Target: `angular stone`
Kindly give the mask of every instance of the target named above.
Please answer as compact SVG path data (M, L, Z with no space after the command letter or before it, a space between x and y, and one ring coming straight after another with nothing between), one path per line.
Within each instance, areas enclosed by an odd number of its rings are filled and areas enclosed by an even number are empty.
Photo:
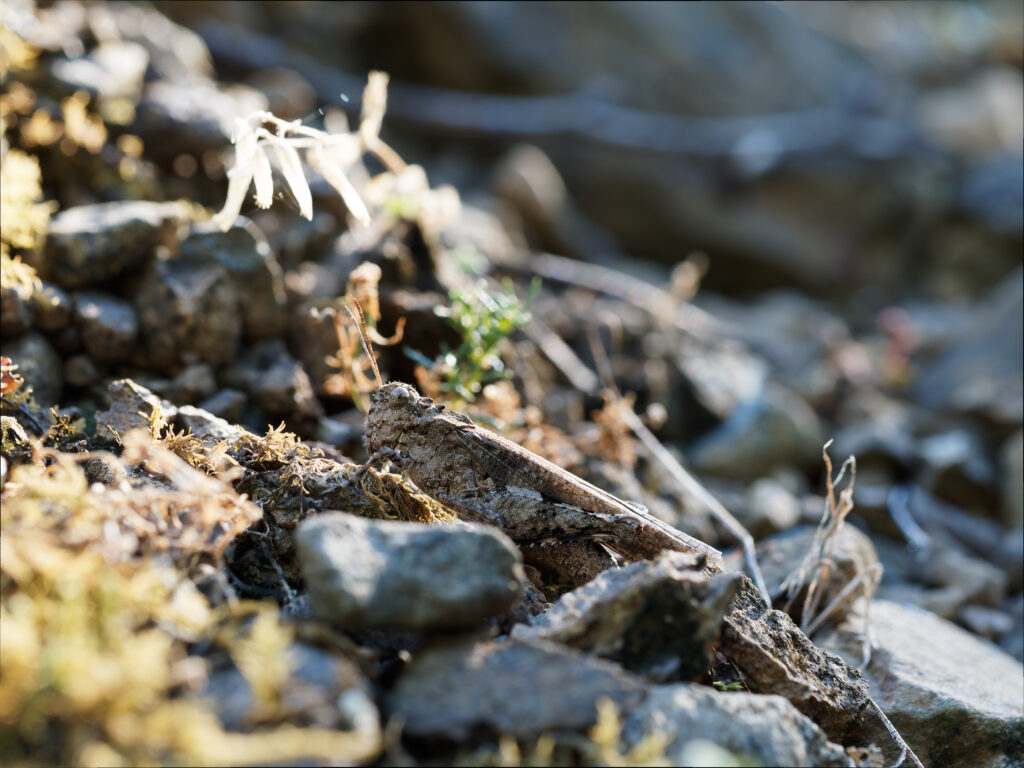
M226 270L240 296L245 298L240 303L246 338L251 341L281 337L287 326L287 305L281 269L266 238L257 226L247 219L239 218L235 226L223 233L213 222L194 223L179 247L181 260L204 264L218 264Z
M90 291L75 294L73 298L74 306L74 320L81 333L82 341L88 354L97 361L105 363L119 362L128 358L133 350L138 332L139 324L137 315L131 304L104 293Z
M58 58L53 61L51 71L55 79L69 91L84 90L93 98L107 99L126 98L134 103L138 100L144 76L149 64L149 55L145 48L137 43L125 41L112 41L102 43L86 55L74 59Z
M158 392L163 396L175 403L192 403L213 395L217 388L217 384L214 370L208 363L198 363L185 368L176 375Z
M1001 498L1004 524L1012 530L1020 532L1024 527L1024 431L1019 430L1006 441L1000 451L1001 479Z
M171 161L181 154L200 156L208 150L220 151L230 140L234 118L243 118L256 111L266 109L268 100L260 93L246 86L238 85L223 88L207 80L195 80L180 82L169 80L158 80L147 85L136 111L136 119L131 130L143 139L149 156L163 162Z
M661 734L669 740L664 754L672 765L691 765L688 748L694 740L709 740L735 754L757 760L755 764L769 766L818 766L853 767L853 762L841 746L830 741L818 726L781 696L717 691L710 687L692 684L654 686L642 704L630 713L624 722L623 737L627 747L633 747L648 734Z
M61 359L49 342L42 334L32 331L12 340L5 340L2 349L4 355L11 358L13 362L19 366L18 371L27 386L31 386L36 402L42 407L59 404L63 391L63 380Z
M718 650L740 669L758 692L779 694L788 699L796 708L816 722L830 738L840 742L859 727L870 696L868 686L859 673L840 658L815 646L784 612L769 609L751 581L744 576L738 593L726 615Z
M176 408L175 423L178 428L188 431L205 442L210 441L215 443L223 440L232 441L244 434L245 430L231 424L225 420L210 413L201 408L189 405L183 405Z
M153 256L154 250L159 244L174 248L177 241L177 229L188 216L187 207L178 203L159 203L143 201L119 201L76 207L64 210L52 218L40 267L45 276L65 288L80 288L104 282L128 270L140 267Z
M214 365L222 364L233 358L241 333L238 294L223 268L178 261L162 261L153 264L143 277L136 293L136 307L139 312L147 362L151 368L173 374L186 365L202 361Z
M161 400L151 392L130 379L122 379L111 382L108 388L111 401L109 409L96 412L96 427L98 436L114 434L122 436L131 429L141 428L150 431L151 423L161 428L174 416L175 410L169 403Z
M241 421L248 401L246 395L241 391L228 388L219 391L201 402L198 407L215 416L233 424Z
M1020 321L1024 307L1024 276L1019 268L1011 273L974 311L953 343L931 363L921 366L921 372L914 383L914 394L927 406L956 412L979 413L1000 423L1020 426L1024 415L1024 332Z
M414 736L440 736L455 740L465 739L479 727L498 733L533 738L543 732L558 729L583 730L593 725L597 718L597 702L606 697L621 711L630 710L641 701L645 690L644 682L616 665L545 641L505 641L449 644L419 651L386 697L384 708L388 716L402 716L405 733Z
M31 322L30 309L30 299L31 291L21 286L11 286L5 285L0 288L0 336L6 338L19 336L28 330Z
M124 40L140 44L147 50L152 62L152 68L162 76L177 82L211 79L214 74L210 53L200 35L190 29L173 22L160 12L149 7L115 3L90 5L88 9L90 22L94 25L115 28L119 36Z
M95 362L90 356L83 354L77 354L66 359L63 367L65 382L69 385L75 387L86 387L98 381L100 372Z
M919 476L921 484L935 496L965 509L984 512L994 511L998 504L994 467L986 455L985 447L978 435L968 429L954 429L924 438L918 444L919 456L923 465Z
M767 385L758 396L742 405L719 427L702 438L692 449L693 464L700 472L741 479L751 479L763 476L779 466L809 467L820 461L821 446L824 442L822 428L816 414L799 396L776 385Z
M953 624L919 608L877 599L872 606L871 621L874 649L865 673L876 701L925 765L955 768L993 768L1024 764L1024 669L1018 661ZM860 660L859 625L841 627L821 640L823 646L851 660ZM897 750L880 738L876 740L890 759L897 755Z
M253 345L239 362L227 370L224 377L225 383L248 393L254 403L270 418L290 417L305 418L315 418L323 415L323 409L314 392L308 376L302 366L290 355L282 340L273 340Z
M379 730L379 714L367 690L368 686L354 662L306 643L294 642L285 651L292 665L290 673L282 686L279 703L281 716L294 718L314 727L342 730ZM232 731L244 728L258 711L257 701L249 681L237 667L230 666L211 673L199 694L202 698L210 700L223 725Z
M43 282L42 287L33 293L31 301L34 323L39 329L49 333L61 331L71 322L73 309L71 297L62 289L54 283Z
M551 609L537 619L533 627L517 626L511 635L516 638L552 640L617 662L629 670L661 681L676 680L696 680L708 670L712 657L712 647L718 636L723 614L736 589L738 579L735 574L718 574L710 580L696 570L696 559L683 553L667 552L653 562L640 562L603 572L587 584L563 595Z
M383 628L432 629L468 626L508 610L522 597L525 578L518 549L502 534L483 525L435 525L366 519L349 514L340 513L315 516L301 524L295 538L313 610L322 617L350 629Z

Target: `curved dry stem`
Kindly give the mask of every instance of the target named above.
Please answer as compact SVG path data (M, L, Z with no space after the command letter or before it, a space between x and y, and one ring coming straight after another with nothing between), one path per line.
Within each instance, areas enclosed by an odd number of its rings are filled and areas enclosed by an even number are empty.
M898 768L904 761L909 756L913 764L918 768L924 768L920 760L899 733L885 714L879 705L875 702L873 698L869 697L868 702L872 706L893 739L901 749L900 756L890 768Z

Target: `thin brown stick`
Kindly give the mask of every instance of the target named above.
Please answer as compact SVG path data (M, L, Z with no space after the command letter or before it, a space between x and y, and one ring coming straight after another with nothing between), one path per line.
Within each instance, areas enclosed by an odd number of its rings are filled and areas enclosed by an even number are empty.
M823 586L827 581L833 562L833 557L838 538L838 533L844 522L846 517L853 508L852 494L856 476L856 460L851 455L843 464L836 478L832 479L832 463L826 451L833 441L829 440L823 448L823 457L825 461L827 472L826 486L827 490L827 505L825 515L815 537L815 545L810 552L817 552L816 561L812 567L813 576L809 584L801 619L802 628L807 632L809 624L820 603ZM836 502L835 488L845 475L848 466L850 470L850 480Z
M692 495L741 543L747 565L755 585L770 609L772 601L756 558L756 547L752 536L740 522L709 492L691 475L681 465L653 434L630 407L624 407L619 410L627 424L644 445L652 456L666 468L684 492ZM591 326L588 330L588 339L598 367L604 375L610 377L611 367L604 349ZM619 402L623 399L613 380L605 381L607 391Z
M845 586L841 591L813 620L808 623L805 633L811 635L840 607L851 598L854 589L861 584L865 584L864 594L870 601L870 593L868 593L867 581L870 577L873 581L877 579L882 567L880 563L874 563L859 573L849 582Z
M353 297L352 302L355 306L358 313L358 317L347 304L346 309L356 324L359 331L360 339L370 361L378 386L383 386L383 384L375 358L372 351L371 342L368 336L367 327L364 314L361 306L358 300Z

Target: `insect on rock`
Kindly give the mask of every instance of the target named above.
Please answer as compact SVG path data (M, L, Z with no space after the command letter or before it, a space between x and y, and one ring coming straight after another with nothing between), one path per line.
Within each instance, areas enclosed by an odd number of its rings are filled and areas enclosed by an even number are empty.
M370 457L365 467L386 459L394 464L422 491L458 513L461 518L497 526L523 549L526 561L564 581L582 583L616 562L608 549L629 561L655 558L664 548L701 556L706 568L717 571L721 566L721 552L655 518L641 506L620 499L505 438L474 423L471 419L423 396L409 383L391 382L380 386L370 394L370 407L365 420L365 444ZM367 338L362 340L373 362Z

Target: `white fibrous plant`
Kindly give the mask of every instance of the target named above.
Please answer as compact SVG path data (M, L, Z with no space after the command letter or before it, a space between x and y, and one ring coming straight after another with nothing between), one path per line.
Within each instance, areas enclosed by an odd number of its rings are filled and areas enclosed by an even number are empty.
M255 185L255 202L261 208L270 208L273 198L272 156L298 204L301 216L312 219L312 198L302 161L319 174L339 193L352 216L363 225L369 223L370 215L366 205L346 174L367 151L376 156L390 172L400 176L407 168L403 160L378 137L386 105L388 76L381 72L371 72L364 93L358 131L331 133L302 125L301 121L285 121L266 111L259 111L236 121L232 139L236 155L234 167L229 173L228 191L224 206L213 219L224 232L234 224L251 186Z

